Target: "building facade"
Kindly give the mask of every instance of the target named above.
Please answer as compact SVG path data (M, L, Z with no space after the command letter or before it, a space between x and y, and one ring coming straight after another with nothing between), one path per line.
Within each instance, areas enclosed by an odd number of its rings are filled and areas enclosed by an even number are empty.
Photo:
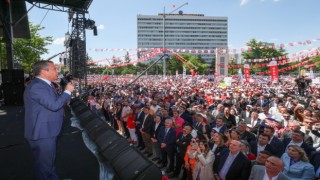
M164 41L163 37L165 37L165 48L170 49L202 50L214 50L217 48L226 48L228 45L228 17L219 17L205 16L202 14L182 14L181 12L178 14L165 14L165 19L163 14L153 15L137 15L137 48L163 48ZM212 53L207 53L191 54L195 56L201 56L207 64L212 64L212 62L215 58L215 53Z

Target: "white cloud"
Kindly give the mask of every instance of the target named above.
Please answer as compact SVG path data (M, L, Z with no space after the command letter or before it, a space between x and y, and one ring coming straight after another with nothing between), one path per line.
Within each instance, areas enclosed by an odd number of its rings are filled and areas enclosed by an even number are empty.
M65 37L59 37L61 38L57 38L53 40L53 44L56 45L64 45Z
M97 26L98 31L99 30L103 30L104 29L104 25L101 24Z
M250 1L248 0L240 0L240 6L242 6L248 3Z

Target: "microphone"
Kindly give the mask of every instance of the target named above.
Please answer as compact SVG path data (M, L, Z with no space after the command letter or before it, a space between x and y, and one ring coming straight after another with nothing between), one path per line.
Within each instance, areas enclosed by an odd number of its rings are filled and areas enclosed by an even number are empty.
M67 85L69 82L64 76L63 74L59 74L58 77L59 79L60 77L60 79L63 83Z

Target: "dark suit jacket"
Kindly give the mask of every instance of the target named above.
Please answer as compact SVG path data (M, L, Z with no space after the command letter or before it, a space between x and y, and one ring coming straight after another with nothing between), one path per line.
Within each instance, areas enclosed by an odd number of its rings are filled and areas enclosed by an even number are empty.
M165 143L166 145L166 150L168 151L170 150L171 151L175 149L173 148L175 144L176 138L176 133L174 129L172 128L171 127L166 135L165 128L165 126L162 126L159 131L158 137L158 141L161 145L161 143Z
M278 157L281 157L284 152L285 148L284 150L284 146L283 144L277 137L273 137L270 143L271 146L275 149L276 149L276 154L274 154Z
M63 108L64 104L72 97L69 94L65 93L58 95L51 86L44 81L36 77L26 88L24 92L25 121L25 138L31 140L37 140L43 138L48 138L57 136L60 132L62 126L64 110Z
M309 157L310 162L315 168L314 167L315 171L316 172L320 165L320 151L315 151L314 153L313 151Z
M250 143L251 148L251 152L256 156L258 155L257 152L258 147L257 146L258 142L256 141ZM267 144L264 150L265 150L273 154L274 155L278 154L277 153L277 150L274 148L269 144Z
M192 126L193 125L193 121L191 116L190 115L188 111L184 111L181 115L180 117L185 120L185 125L187 123Z
M204 130L205 128L205 133L203 130L203 124L202 123L195 129L197 130L197 134L200 139L205 139L204 135L202 134L207 134L209 138L210 140L210 137L209 137L210 135L210 131L211 133L210 128L208 124L206 124Z
M248 180L251 170L251 162L243 153L239 152L237 156L234 160L229 169L226 175L226 180ZM229 154L229 151L225 151L225 153L220 156L220 158L215 160L213 168L215 173L217 173L218 174L223 167Z
M141 125L142 131L150 135L152 134L152 130L153 126L152 127L154 120L154 119L152 115L150 114L149 113L146 119L145 118L146 115L144 114L142 118ZM142 129L143 121L144 122L144 126Z
M182 132L178 134L176 142L178 153L179 157L183 159L185 155L187 147L190 143L192 138L192 136L193 135L189 134L184 137L183 136L183 132Z
M301 146L299 147L303 148L307 155L308 156L310 156L311 152L314 151L313 147L310 146L304 142L303 142ZM286 138L283 140L284 148L286 149L291 140L291 138Z
M161 120L160 123L156 129L155 130L155 126L156 122L154 121L153 120L152 129L150 136L157 139L158 135L159 132L161 127L165 125L164 124Z
M257 122L254 127L253 126L250 132L255 133L253 134L258 134L258 131L260 134L263 130L260 125L262 121L261 122L261 118L260 120L258 117ZM246 124L251 124L251 117L250 117L246 119L245 120Z

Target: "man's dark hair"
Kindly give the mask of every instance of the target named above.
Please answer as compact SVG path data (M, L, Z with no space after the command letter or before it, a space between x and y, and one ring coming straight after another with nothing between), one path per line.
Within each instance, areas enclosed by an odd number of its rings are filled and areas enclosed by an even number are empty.
M261 133L260 136L263 136L268 138L269 141L271 137L268 135L264 133Z
M269 126L266 126L263 128L268 129L273 133L275 132L275 129L274 128Z
M295 130L291 133L295 133L301 135L304 139L305 134L301 131L299 130Z
M259 153L269 155L267 156L272 156L273 154L266 150L262 150L264 151L260 151Z
M45 61L41 60L43 61L38 61L33 64L32 67L33 75L36 76L40 75L41 70L48 70L49 68L49 63L52 63L53 65L53 62L48 60Z

